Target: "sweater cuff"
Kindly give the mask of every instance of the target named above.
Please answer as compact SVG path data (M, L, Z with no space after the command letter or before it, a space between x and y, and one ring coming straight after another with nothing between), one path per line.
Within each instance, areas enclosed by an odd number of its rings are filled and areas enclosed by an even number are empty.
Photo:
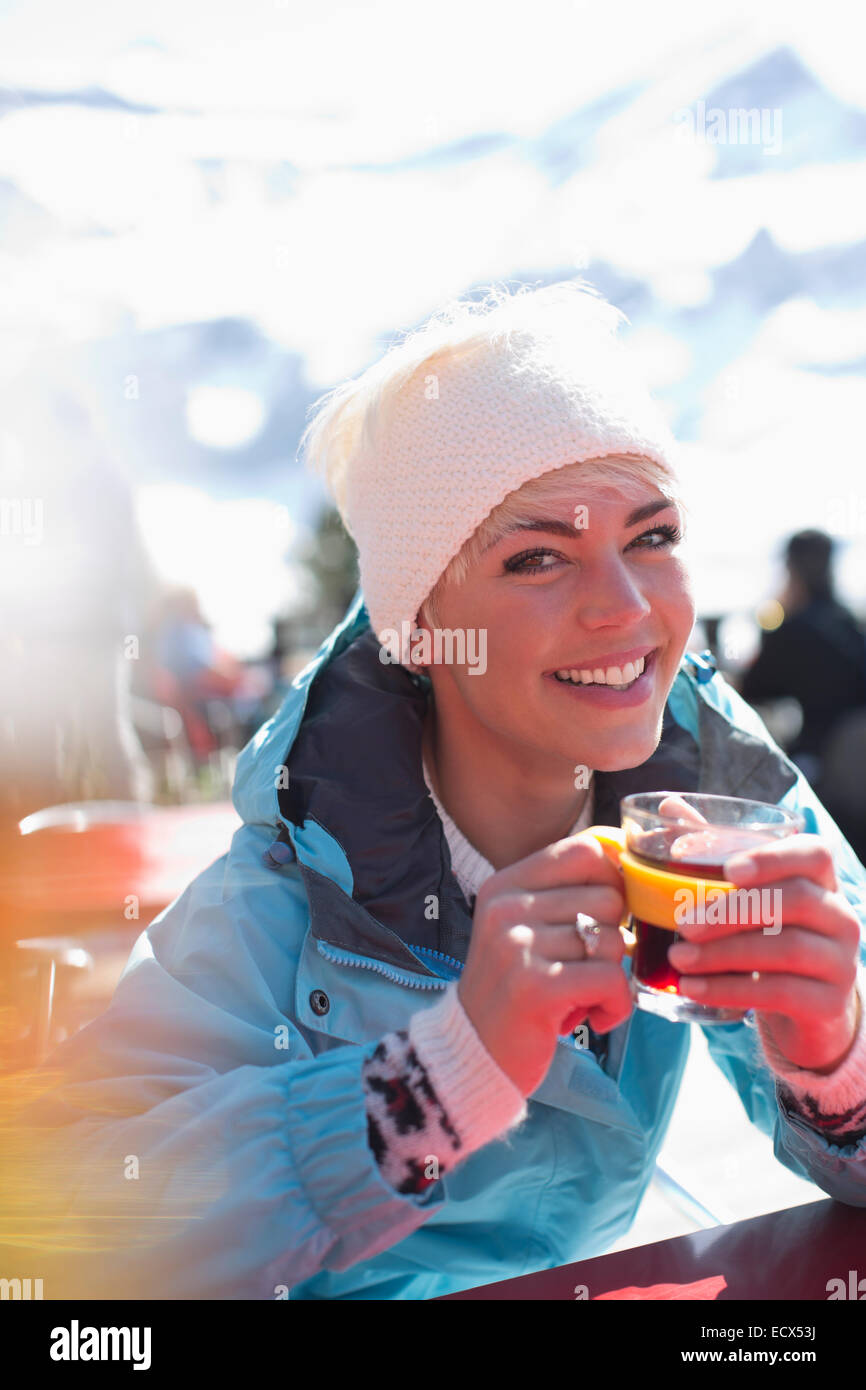
M767 1064L799 1101L806 1096L813 1098L822 1113L839 1114L861 1108L866 1104L866 1005L866 974L861 966L858 970L857 989L860 999L860 1020L858 1030L847 1056L831 1073L821 1073L795 1066L779 1050L758 1017L757 1028Z
M428 1074L438 1097L461 1138L463 1150L467 1155L526 1118L527 1110L525 1098L494 1060L483 1044L461 1004L456 983L448 986L441 1000L431 1007L413 1014L408 1027L411 1043Z

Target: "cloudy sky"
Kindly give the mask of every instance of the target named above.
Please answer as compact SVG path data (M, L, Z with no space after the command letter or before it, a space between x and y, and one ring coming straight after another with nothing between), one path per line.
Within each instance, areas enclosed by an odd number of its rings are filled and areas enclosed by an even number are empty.
M603 271L608 286L631 296L631 345L686 447L701 607L746 609L776 582L773 556L788 529L821 524L844 535L843 587L866 606L866 505L861 506L863 373L866 355L866 93L853 4L823 3L820 13L779 3L686 4L480 3L220 3L0 2L0 386L59 341L90 346L224 319L246 319L279 354L298 354L312 396L367 365L393 331L413 326L448 298L490 281L530 281ZM289 438L240 508L244 485L139 477L138 512L153 552L167 577L195 577L225 639L254 650L276 603L291 602L294 579L273 583L288 541L309 519L289 484L297 438ZM222 454L255 441L273 407L262 384L224 370L189 390L185 423L191 439ZM196 516L210 536L230 531L251 587L239 596L209 547L195 548ZM729 113L758 105L764 125L737 137Z

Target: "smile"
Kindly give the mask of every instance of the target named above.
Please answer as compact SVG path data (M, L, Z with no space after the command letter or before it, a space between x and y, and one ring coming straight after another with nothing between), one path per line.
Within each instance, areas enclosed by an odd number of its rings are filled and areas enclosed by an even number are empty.
M649 693L654 671L657 649L652 649L647 655L617 666L589 668L562 668L547 676L561 688L590 702L618 706L640 703Z
M561 669L555 673L556 679L584 685L603 685L621 690L629 688L645 669L646 659L642 657L633 662L627 662L623 667L615 666L604 668L583 668Z

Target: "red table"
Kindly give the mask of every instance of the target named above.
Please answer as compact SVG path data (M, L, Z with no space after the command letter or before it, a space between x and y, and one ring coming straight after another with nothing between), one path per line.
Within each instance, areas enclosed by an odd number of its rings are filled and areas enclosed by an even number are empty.
M574 1300L578 1296L588 1299L828 1300L828 1280L843 1279L848 1300L859 1280L863 1281L857 1298L866 1302L866 1207L854 1207L826 1199L719 1227L452 1294L433 1301L457 1299L494 1300Z
M169 806L93 801L52 806L26 817L14 834L0 835L0 1073L35 1065L46 1057L53 1043L75 1032L107 1007L136 938L154 917L172 902L202 870L227 851L241 820L231 802Z
M21 821L21 833L4 847L4 871L0 879L0 911L16 924L32 920L53 930L55 921L94 920L102 914L123 916L130 896L136 897L140 918L147 919L169 904L201 870L226 851L241 820L230 802L178 806L144 805L135 803L88 802L49 807Z

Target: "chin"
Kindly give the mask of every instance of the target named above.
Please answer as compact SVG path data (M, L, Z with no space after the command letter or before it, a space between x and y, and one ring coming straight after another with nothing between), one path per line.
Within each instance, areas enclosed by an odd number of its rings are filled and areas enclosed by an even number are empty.
M611 754L608 758L598 757L594 760L593 771L601 773L612 773L638 767L648 760L652 754L652 750L649 752L632 756L622 755L618 756Z
M616 772L640 766L652 756L658 746L661 735L661 723L655 734L651 734L642 739L635 739L625 747L611 748L596 752L590 765L595 772Z

